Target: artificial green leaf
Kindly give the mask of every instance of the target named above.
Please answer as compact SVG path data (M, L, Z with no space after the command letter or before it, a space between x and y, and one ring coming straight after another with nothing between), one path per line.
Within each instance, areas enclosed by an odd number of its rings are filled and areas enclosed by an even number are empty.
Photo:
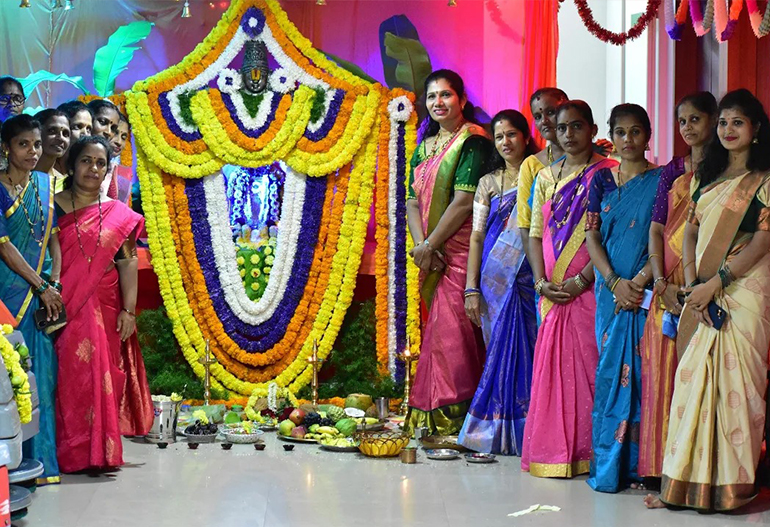
M418 40L399 37L387 31L384 40L386 55L399 61L394 72L399 85L414 92L418 98L422 96L424 89L424 82L432 70L430 59L422 43Z
M358 77L368 82L375 83L379 82L367 74L358 66L350 62L344 60L334 55L326 53L322 51L323 54L330 60L337 64L341 68Z
M81 76L70 76L66 74L55 74L45 70L39 70L26 77L19 80L23 87L24 94L30 95L39 84L43 82L66 82L71 84L82 91L84 94L88 94L88 90Z
M133 45L145 39L149 34L154 24L146 21L136 21L120 27L110 36L106 45L97 50L94 61L94 84L97 94L104 98L113 94L116 80L120 73L126 70L135 53L140 47Z

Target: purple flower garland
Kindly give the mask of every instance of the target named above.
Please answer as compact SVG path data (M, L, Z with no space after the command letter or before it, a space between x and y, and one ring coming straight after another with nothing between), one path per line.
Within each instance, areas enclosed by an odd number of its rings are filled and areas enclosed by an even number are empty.
M394 309L396 341L396 347L398 351L405 349L407 337L407 280L406 227L406 158L405 135L405 123L398 123L396 166L396 214L395 257L394 268L395 280ZM395 381L400 382L405 378L405 367L402 361L396 361Z
M172 133L182 140L188 142L193 142L202 138L201 133L197 130L193 133L189 133L182 130L173 115L170 108L170 104L168 100L168 96L170 92L164 92L158 96L158 103L167 126Z
M249 353L265 352L277 343L284 335L302 297L306 286L318 236L327 182L325 177L307 178L305 189L305 199L297 247L289 281L283 298L270 319L257 326L247 324L238 318L227 303L220 281L211 244L211 233L207 217L205 192L202 179L186 179L186 194L188 198L190 216L199 220L191 222L197 257L204 276L210 300L225 331L236 344Z
M279 94L275 94L272 99L270 112L264 123L257 129L250 129L245 126L238 115L238 113L230 95L223 93L221 95L224 103L230 114L231 119L232 119L243 134L253 139L258 139L261 135L265 133L275 119L275 115L282 98Z
M323 122L319 129L314 132L312 132L306 129L304 135L306 138L314 142L317 142L325 138L333 127L337 120L340 108L345 96L345 92L338 88L334 96L330 102L329 107Z

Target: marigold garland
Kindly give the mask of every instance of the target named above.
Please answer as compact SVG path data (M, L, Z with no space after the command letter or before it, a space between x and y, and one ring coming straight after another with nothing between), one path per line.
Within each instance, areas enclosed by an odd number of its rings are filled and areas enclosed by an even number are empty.
M389 202L389 157L390 123L387 100L382 103L380 118L382 123L378 142L378 156L375 210L376 217L375 281L376 296L375 301L375 314L377 322L376 333L376 351L379 371L383 374L388 373L389 356L388 325L389 316L388 307L389 286L388 273L389 230L390 226L388 214Z
M126 105L137 143L137 163L154 266L167 312L184 356L199 377L204 373L199 361L208 340L219 363L211 367L214 385L245 395L266 392L272 383L293 393L305 386L313 375L307 361L317 341L321 359L329 354L352 298L363 252L377 171L385 177L378 184L388 188L389 121L386 102L401 94L361 80L325 58L289 21L276 0L235 0L211 33L179 64L135 85L126 95ZM204 179L206 189L184 181L217 174L224 164L258 167L281 159L292 169L313 178L328 176L325 193L315 189L311 203L323 204L317 224L318 244L303 253L302 268L312 260L304 288L292 292L295 303L301 297L281 338L271 348L257 353L238 331L229 335L222 324L232 324L233 316L251 318L247 324L269 324L271 310L263 316L246 295L232 296L237 269L226 276L228 302L237 300L248 312L234 312L221 319L218 310L228 306L208 289L213 272L226 268L230 242L218 235L223 213L217 204L217 179ZM272 75L268 85L273 90L249 106L223 80L233 83L235 71L227 69L248 37L262 39L279 65L280 83ZM190 208L194 196L196 214L200 214L204 195L209 195L208 210L215 210L210 225L217 267L207 261L202 269L196 247L198 232L208 240L209 233L193 225ZM414 345L419 345L419 305L409 301L405 325ZM385 282L378 280L378 294L387 294L389 247L378 248L378 269L386 269ZM403 130L408 155L414 147L416 117L413 112ZM409 297L418 299L415 269L408 268L406 278ZM377 215L392 213L387 200L377 207ZM389 313L380 311L378 325L387 324ZM383 341L385 354L392 345L386 330ZM281 292L274 299L263 305L281 305ZM299 210L292 222L302 222L303 212ZM221 91L207 87L215 80ZM202 255L211 255L210 248L204 246ZM252 351L239 347L237 340Z
M657 15L661 0L648 0L646 12L640 16L636 24L625 33L616 33L603 28L594 18L591 10L588 4L587 0L575 0L579 15L588 31L604 42L619 46L623 45L628 41L638 38Z
M21 358L17 350L8 340L5 335L13 331L9 326L3 328L3 332L0 335L0 352L8 374L13 386L14 398L16 402L21 424L29 423L32 418L32 404L31 400L32 394L27 373L21 365Z

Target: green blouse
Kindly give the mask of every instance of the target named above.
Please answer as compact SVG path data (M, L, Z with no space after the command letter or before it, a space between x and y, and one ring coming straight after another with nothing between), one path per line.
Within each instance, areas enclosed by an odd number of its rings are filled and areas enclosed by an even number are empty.
M482 176L487 172L486 164L491 154L491 142L481 135L474 135L466 139L462 147L454 181L454 190L474 193ZM414 152L410 163L409 182L407 194L407 199L417 199L413 188L415 168L427 158L424 140Z

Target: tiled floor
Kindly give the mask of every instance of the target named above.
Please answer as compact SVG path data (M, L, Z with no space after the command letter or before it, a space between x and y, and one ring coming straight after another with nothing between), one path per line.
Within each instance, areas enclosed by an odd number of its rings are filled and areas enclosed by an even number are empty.
M592 492L582 477L573 481L540 479L521 473L518 458L498 458L500 462L489 465L470 465L463 461L428 461L420 451L417 465L403 465L396 459L368 459L359 454L328 453L313 445L297 445L293 452L284 452L274 434L268 434L266 451L258 452L248 445L237 445L225 452L217 445L202 445L194 452L181 442L161 451L153 445L124 441L127 466L111 477L68 476L61 485L38 489L27 517L16 523L17 527L201 527L205 526L240 527L339 527L422 526L438 527L527 526L556 527L578 526L625 527L728 527L743 524L770 524L770 493L765 493L754 503L753 512L740 515L705 515L692 512L646 511L640 492L609 495ZM506 516L536 503L558 505L562 511L537 513L515 518Z

